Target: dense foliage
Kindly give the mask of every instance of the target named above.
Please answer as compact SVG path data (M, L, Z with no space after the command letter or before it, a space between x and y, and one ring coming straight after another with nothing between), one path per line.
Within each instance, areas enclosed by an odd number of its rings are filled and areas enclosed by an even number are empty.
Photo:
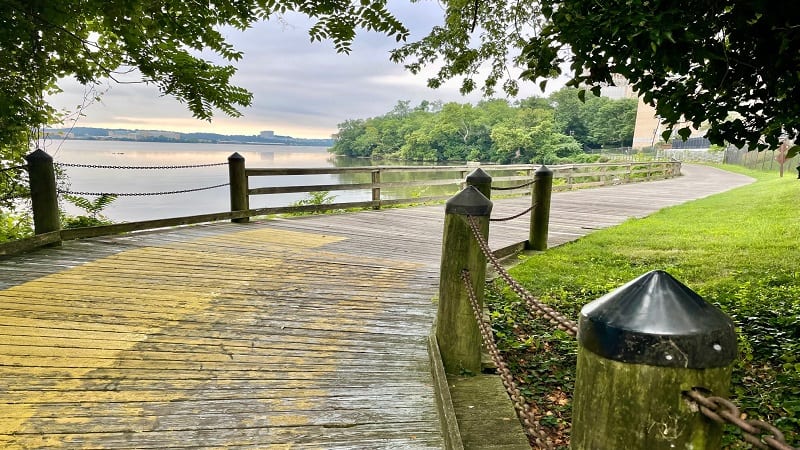
M584 146L589 147L629 145L632 139L636 110L636 99L613 100L606 98L593 98L583 102L577 99L576 89L565 88L546 98L529 98L512 105L506 100L487 100L475 105L452 102L447 104L424 102L412 109L407 101L400 101L393 110L382 116L365 119L351 119L340 124L336 142L331 151L338 154L356 157L388 158L431 161L450 160L474 160L504 163L523 162L549 163L581 153Z
M644 219L631 220L618 227L594 233L575 242L527 257L512 272L530 291L568 316L576 318L582 306L650 270L664 269L730 315L736 324L739 337L739 357L735 364L731 396L750 417L770 421L785 433L788 440L796 445L800 436L800 271L791 262L800 258L800 228L796 227L799 208L795 199L796 180L746 171L760 181L736 190L665 210ZM496 336L523 387L523 391L540 409L551 413L546 422L561 443L565 442L571 420L570 399L574 384L576 343L574 339L541 320L531 318L518 298L497 282L487 295ZM728 434L725 448L751 448L733 434Z
M649 104L656 106L657 113L668 126L667 135L675 128L680 136L689 136L684 120L698 129L703 122L708 122L708 138L714 143L748 144L752 148L777 147L784 133L792 140L800 131L800 52L799 3L790 1L734 0L707 1L689 0L614 0L599 2L580 0L561 0L542 2L535 0L466 2L462 0L444 1L446 21L419 41L406 44L392 53L393 60L405 62L410 71L417 73L427 66L437 65L438 71L427 83L435 88L451 78L462 78L461 90L468 93L480 86L475 77L483 76L482 90L492 94L499 86L513 95L518 91L518 78L535 81L551 78L564 72L570 77L569 85L599 91L601 85L613 84L612 73L624 76ZM519 77L510 67L525 69Z

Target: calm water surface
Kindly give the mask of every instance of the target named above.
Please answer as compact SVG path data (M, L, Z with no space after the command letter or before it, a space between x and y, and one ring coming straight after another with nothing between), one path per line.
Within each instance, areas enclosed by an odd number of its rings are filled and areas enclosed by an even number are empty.
M236 151L245 158L247 167L273 167L345 167L371 165L369 160L340 157L329 154L326 147L315 147L268 145L155 143L149 142L94 141L68 140L50 145L47 149L56 162L65 163L129 166L192 165L224 162ZM164 170L135 170L80 168L67 168L69 190L77 192L143 193L182 190L228 183L228 166ZM229 210L229 194L227 186L204 191L171 195L119 197L102 214L115 221L130 221L165 218L225 211ZM263 177L251 178L249 187L349 183L369 181L369 174L356 175L318 175L283 177ZM250 204L252 208L283 206L307 197L307 193L251 196ZM337 202L370 200L370 191L333 191ZM80 209L66 203L66 210L72 214L82 213Z

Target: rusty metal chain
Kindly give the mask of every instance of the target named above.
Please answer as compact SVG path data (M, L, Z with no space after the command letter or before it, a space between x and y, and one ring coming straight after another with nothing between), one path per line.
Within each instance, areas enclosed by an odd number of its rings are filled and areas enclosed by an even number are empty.
M707 397L698 390L694 389L685 393L686 396L697 404L701 413L710 419L720 424L730 423L742 430L744 440L759 449L794 450L799 450L787 444L783 434L771 424L758 420L748 420L742 419L742 414L737 406L728 399L713 396Z
M509 221L520 217L530 212L536 206L534 205L519 213L517 214L509 217L501 218L490 218L490 221L502 222L503 221Z
M538 181L537 180L533 180L531 181L517 186L505 187L497 187L493 186L492 185L491 190L499 190L497 191L511 190L520 189L534 184Z
M125 169L138 170L161 169L182 169L195 168L210 167L228 165L227 161L222 163L201 164L191 165L178 165L156 166L130 166L110 165L88 164L62 163L55 163L55 165L66 167L86 168L107 169Z
M474 236L487 260L491 262L492 265L498 273L517 295L525 301L529 308L530 312L538 316L546 318L551 324L556 325L558 329L564 331L573 337L577 335L578 328L576 323L568 319L563 315L554 309L536 299L515 280L508 273L502 266L492 253L487 243L481 234L476 222L474 216L467 216L467 220Z
M532 408L521 393L507 364L497 348L491 328L484 319L473 288L469 271L465 269L461 271L461 278L466 288L473 313L478 325L483 342L495 365L496 369L511 400L518 417L528 434L540 448L550 450L554 447L548 436L541 427Z
M227 186L231 183L225 183L217 185L191 189L158 192L136 193L121 193L99 192L80 192L65 190L58 190L58 194L80 195L99 196L133 197L136 196L154 196L178 194L200 191L213 189Z

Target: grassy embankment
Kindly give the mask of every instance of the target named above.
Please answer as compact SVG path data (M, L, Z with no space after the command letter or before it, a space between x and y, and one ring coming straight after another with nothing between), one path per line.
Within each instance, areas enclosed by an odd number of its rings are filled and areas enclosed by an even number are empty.
M644 219L632 219L619 226L594 233L577 241L542 253L520 257L523 261L510 272L532 292L570 317L577 318L581 306L650 270L662 268L730 315L738 327L740 356L735 366L731 396L750 417L770 421L785 433L790 445L800 442L800 180L728 166L730 170L744 173L758 179L756 183L721 194L666 209ZM488 290L487 297L497 338L523 387L523 391L545 416L544 422L563 445L567 439L575 366L576 343L574 339L543 322L530 319L516 297L497 281ZM736 434L727 433L726 448L740 448Z

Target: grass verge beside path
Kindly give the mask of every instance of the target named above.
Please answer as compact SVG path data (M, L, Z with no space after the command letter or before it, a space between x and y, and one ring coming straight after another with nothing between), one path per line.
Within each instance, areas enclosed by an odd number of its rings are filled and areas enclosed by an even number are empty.
M522 262L511 270L512 275L537 296L569 317L576 318L582 306L640 275L655 269L665 270L731 316L736 323L739 336L739 358L735 366L731 396L748 416L771 422L784 432L789 444L800 444L800 180L727 166L724 168L754 177L758 182L728 192L666 209L646 218L629 220L617 227L593 233L574 242L541 253L521 256ZM487 298L498 343L522 385L522 390L544 417L543 422L561 445L567 445L577 346L573 338L545 323L530 318L517 298L498 279L487 289ZM732 426L725 439L725 448L750 448L741 442Z

